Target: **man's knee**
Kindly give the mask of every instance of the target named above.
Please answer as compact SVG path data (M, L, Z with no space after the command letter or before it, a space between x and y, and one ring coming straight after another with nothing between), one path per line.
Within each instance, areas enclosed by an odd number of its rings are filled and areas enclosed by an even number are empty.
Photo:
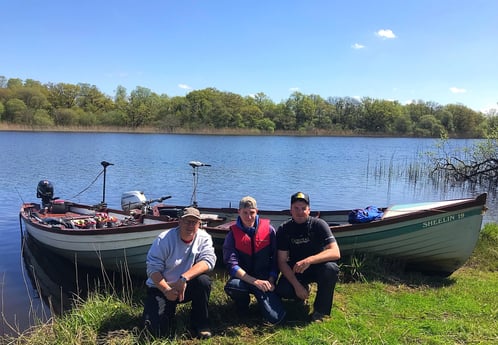
M201 275L197 277L197 278L200 285L204 287L211 288L212 281L210 277L208 275L204 274Z
M327 280L332 280L336 281L338 277L339 269L338 265L334 262L328 262L323 264L323 265L320 269L320 275L327 278Z

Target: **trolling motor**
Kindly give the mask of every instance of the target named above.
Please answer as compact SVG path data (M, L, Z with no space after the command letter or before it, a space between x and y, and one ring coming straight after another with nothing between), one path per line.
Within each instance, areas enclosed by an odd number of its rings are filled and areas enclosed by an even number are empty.
M191 205L196 208L198 207L197 199L196 194L197 194L198 176L198 171L199 167L209 167L212 165L196 161L190 161L189 164L193 169L193 192L191 200Z
M57 199L58 198L54 198L54 190L53 186L51 182L47 180L42 180L38 183L37 190L37 198L40 198L42 203L42 207L43 209L47 208L51 206L53 200Z

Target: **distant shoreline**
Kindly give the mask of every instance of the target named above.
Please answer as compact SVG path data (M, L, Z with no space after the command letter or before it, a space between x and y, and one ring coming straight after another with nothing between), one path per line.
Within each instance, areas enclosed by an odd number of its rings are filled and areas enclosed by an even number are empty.
M0 123L0 132L10 131L11 132L49 132L72 133L115 133L138 134L165 134L188 135L208 135L231 136L291 136L316 137L320 136L331 137L402 137L398 135L390 135L379 133L356 133L344 131L336 132L323 130L303 131L283 131L267 132L255 129L210 129L190 131L182 130L169 131L152 127L129 128L127 127L98 126L83 127L85 126L59 126L53 127L31 126L2 123Z

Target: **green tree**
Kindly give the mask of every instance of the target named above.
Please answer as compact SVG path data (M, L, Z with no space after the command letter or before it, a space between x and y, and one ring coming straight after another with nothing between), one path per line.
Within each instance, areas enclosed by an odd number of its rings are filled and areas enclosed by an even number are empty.
M133 128L137 128L144 125L147 125L150 120L155 118L157 113L159 110L159 96L151 91L150 89L143 87L137 87L131 92L128 106L127 117L127 125Z
M296 117L292 108L287 102L283 103L283 102L278 104L275 110L275 116L273 120L276 126L276 130L296 130Z
M436 111L435 115L441 124L445 128L447 133L451 134L455 133L455 128L453 118L453 114L449 111L446 109L441 107L441 108Z
M413 129L413 124L410 118L406 113L402 113L394 119L393 128L396 133L403 135L408 135L412 133Z
M235 127L240 128L258 128L258 125L264 118L262 110L254 102L250 102L241 108L240 113L241 115L237 122ZM272 120L267 119L270 121Z
M99 115L96 119L96 125L109 126L119 127L125 125L127 120L127 116L126 113L120 110L110 110L112 111L105 112Z
M331 105L332 108L329 114L331 121L332 126L337 129L357 130L362 118L362 103L356 99L348 97L341 98L339 97L329 97L326 102Z
M21 99L14 98L7 101L5 105L5 109L4 114L5 120L14 123L20 124L22 121L28 109L26 105Z
M115 108L121 111L125 112L127 108L128 104L128 99L127 92L126 88L120 85L119 85L116 90L115 94L114 99Z
M78 124L79 116L78 112L73 109L65 108L57 108L59 109L55 109L53 113L53 117L55 125L60 126L74 126Z
M368 132L387 133L393 133L393 124L395 119L401 116L402 112L402 107L397 101L377 100L369 98L364 98L362 101L364 108L363 128Z
M188 93L186 97L189 105L189 112L185 113L188 117L183 119L182 124L192 129L197 129L203 127L215 127L210 116L212 114L215 107L213 104L214 97L213 97L217 90L213 88L208 88L201 90L196 90Z
M275 123L271 120L267 118L263 118L256 122L256 128L266 132L273 133L275 130Z
M239 122L242 117L241 110L245 105L245 101L244 98L237 94L229 92L212 91L211 96L211 102L213 106L211 114L208 114L214 127L217 128L237 128Z
M46 109L37 109L34 114L33 117L33 125L45 127L51 127L55 125L53 118L50 115Z
M294 92L287 101L286 104L292 114L294 114L295 120L295 129L300 130L304 130L313 129L313 121L315 116L316 110L316 105L312 98L303 94L299 92Z
M435 137L437 138L442 137L446 137L447 135L446 129L442 125L438 119L433 115L423 115L419 120L414 130L415 136L426 137Z
M177 97L168 98L167 100L163 99L162 100L160 108L158 115L157 124L158 128L165 129L171 131L182 127L182 118L188 117L186 114L188 111L189 106L186 97L175 96Z
M80 92L80 87L76 85L71 84L61 83L56 84L48 83L47 85L48 93L47 99L51 104L54 109L59 109L64 108L69 109L77 105L77 99Z
M114 108L114 104L110 98L104 94L94 85L80 83L79 85L78 83L79 91L76 101L78 106L86 112L94 114L99 114L108 111L112 110Z
M309 98L314 104L314 113L312 117L312 122L310 127L320 129L324 129L326 130L332 128L332 118L334 114L334 108L319 95L310 95Z
M8 100L12 98L12 94L13 94L12 90L11 90L7 88L0 88L0 102L2 102L5 104Z
M35 87L24 87L16 90L14 94L16 98L23 100L27 107L34 110L39 109L49 109L51 105L50 104L45 95L39 88Z
M17 78L10 78L7 82L7 88L11 89L11 90L15 91L18 89L23 87L23 82L21 79Z
M461 137L483 137L484 133L480 132L480 125L484 120L483 115L463 105L459 104L449 104L444 107L445 110L452 114L452 116L456 134Z

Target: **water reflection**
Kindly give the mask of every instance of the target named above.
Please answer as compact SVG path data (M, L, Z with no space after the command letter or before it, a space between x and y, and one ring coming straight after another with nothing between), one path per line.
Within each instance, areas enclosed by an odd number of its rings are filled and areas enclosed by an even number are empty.
M65 258L55 253L26 233L23 239L22 254L24 261L25 272L31 284L31 293L33 301L31 311L31 321L47 321L52 315L62 315L73 307L75 300L84 299L93 291L109 291L113 292L126 290L122 287L128 287L130 292L134 283L139 284L144 280L140 277L134 278L124 277L119 273L105 272L94 269L78 266ZM41 301L42 305L36 306L36 301Z

